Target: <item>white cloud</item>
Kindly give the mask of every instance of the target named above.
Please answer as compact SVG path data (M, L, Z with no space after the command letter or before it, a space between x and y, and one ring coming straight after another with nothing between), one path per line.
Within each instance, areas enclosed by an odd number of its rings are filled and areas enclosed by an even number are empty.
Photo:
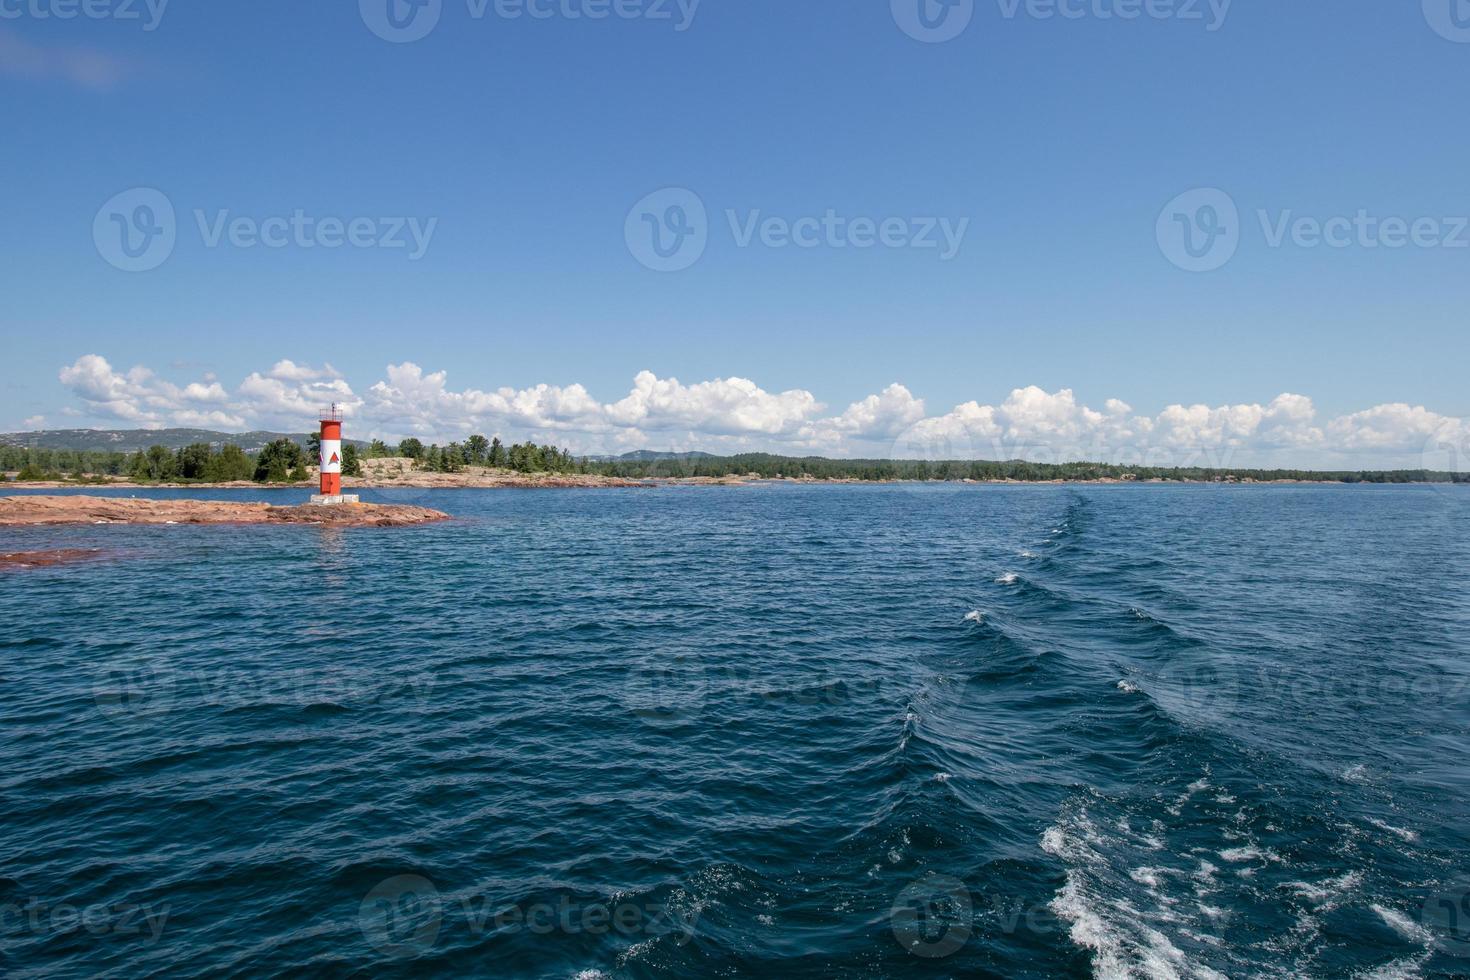
M1453 444L1464 443L1470 430L1465 420L1451 418L1434 413L1421 406L1415 407L1400 403L1379 406L1335 419L1328 425L1328 431L1335 445L1346 451L1405 452L1421 451L1442 442Z
M103 357L89 353L61 370L60 379L81 403L61 413L148 427L178 425L238 430L253 427L300 431L310 428L319 409L334 401L346 410L358 434L393 440L409 435L445 443L478 432L510 439L550 440L587 454L641 448L753 451L913 458L1079 460L1173 465L1418 467L1470 456L1470 426L1461 420L1404 404L1382 405L1323 421L1309 397L1284 393L1267 403L1170 405L1153 415L1137 413L1127 402L1110 397L1099 411L1081 403L1072 389L1017 388L996 405L967 401L942 414L929 415L925 401L897 382L832 414L809 390L770 392L748 379L733 377L691 383L640 371L626 396L603 403L580 384L455 390L446 371L427 372L412 361L391 366L360 395L331 365L315 367L281 359L268 370L249 373L233 390L210 375L180 387L141 367L119 372Z
M135 66L129 61L95 49L74 45L51 44L47 45L32 43L5 29L0 29L0 73L33 81L60 80L85 89L103 92L111 90L135 72Z

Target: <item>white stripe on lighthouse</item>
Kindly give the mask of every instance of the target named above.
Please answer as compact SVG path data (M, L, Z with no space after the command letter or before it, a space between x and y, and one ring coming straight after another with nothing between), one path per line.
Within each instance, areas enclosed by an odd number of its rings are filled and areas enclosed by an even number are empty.
M324 440L321 443L320 467L322 473L341 473L341 456L342 444L340 440Z

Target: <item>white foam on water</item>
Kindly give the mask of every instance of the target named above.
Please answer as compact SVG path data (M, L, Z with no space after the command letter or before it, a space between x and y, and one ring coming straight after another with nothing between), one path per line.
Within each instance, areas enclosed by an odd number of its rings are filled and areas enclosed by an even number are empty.
M1426 953L1400 959L1368 971L1361 971L1353 974L1353 980L1414 980L1423 976L1422 970L1430 955Z
M1367 822L1382 830L1393 834L1406 842L1415 842L1419 840L1419 834L1414 831L1402 828L1394 827L1383 821L1375 818L1369 817Z
M1149 867L1141 867L1130 870L1129 875L1132 880L1151 889L1156 889L1160 888L1162 869Z
M1123 678L1116 683L1117 689L1126 693L1137 693L1141 690L1137 685Z
M1018 553L1020 557L1027 559L1034 559L1038 557L1038 555L1030 550L1023 550Z
M946 783L953 778L951 773L942 772L935 775L935 780L941 783Z
M964 621L978 623L983 622L984 613L978 610L973 610L965 614Z
M1075 874L1069 873L1067 882L1049 905L1051 910L1070 925L1069 937L1076 946L1091 951L1094 976L1102 980L1226 980L1224 975L1202 964L1195 963L1163 933L1137 921L1136 910L1124 902L1113 903L1110 908L1082 886Z
M1125 817L1101 827L1093 823L1085 811L1074 811L1042 833L1040 848L1068 863L1066 882L1050 902L1050 909L1069 925L1069 938L1077 947L1090 951L1094 976L1108 980L1224 980L1224 975L1192 959L1162 928L1186 937L1195 934L1189 927L1199 925L1192 914L1184 914L1178 899L1162 893L1172 868L1141 865L1128 872L1128 878L1147 889L1147 901L1137 905L1125 898L1112 897L1121 882L1112 877L1119 866L1113 850L1138 847L1150 839L1133 833Z
M1363 880L1363 874L1359 871L1351 871L1338 877L1315 884L1304 882L1289 882L1284 887L1292 890L1294 894L1316 904L1320 911L1332 911L1339 907L1344 898L1357 891Z
M1280 862L1281 858L1269 849L1264 850L1254 845L1243 846L1220 851L1220 856L1228 862L1235 863L1257 860Z
M997 584L1008 585L1015 584L1018 579L1018 575L1012 572L1008 572L996 578L995 581Z
M1354 782L1366 782L1368 774L1365 764L1356 764L1345 769L1341 774L1341 778L1347 781Z
M1372 903L1371 907L1387 925L1406 939L1427 945L1432 942L1432 936L1429 931L1422 926L1396 910L1390 909L1377 903Z

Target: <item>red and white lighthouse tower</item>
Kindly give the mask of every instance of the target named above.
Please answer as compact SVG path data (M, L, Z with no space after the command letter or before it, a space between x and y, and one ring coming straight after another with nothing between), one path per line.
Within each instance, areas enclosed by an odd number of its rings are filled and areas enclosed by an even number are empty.
M345 496L341 493L342 455L342 431L343 415L338 405L334 404L320 413L320 477L319 494L312 497L312 504L333 504L358 503L358 496Z

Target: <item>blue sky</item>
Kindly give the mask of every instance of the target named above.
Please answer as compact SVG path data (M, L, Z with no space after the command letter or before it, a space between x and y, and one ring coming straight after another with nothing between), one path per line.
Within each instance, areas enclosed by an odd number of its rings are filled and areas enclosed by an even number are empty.
M454 434L465 426L555 434L582 445L799 445L848 452L889 445L910 425L970 403L999 411L1028 385L1101 413L1113 398L1156 428L1169 406L1269 407L1283 392L1308 398L1325 442L1294 435L1240 445L1314 461L1389 443L1329 437L1330 423L1383 406L1425 407L1391 448L1405 458L1425 433L1464 430L1470 255L1463 104L1470 58L1470 11L1444 3L1065 0L1065 18L1044 1L978 0L948 13L969 23L950 40L916 39L918 5L942 25L940 0L618 0L535 0L543 17L506 17L521 1L442 0L432 31L404 44L382 39L388 3L409 24L406 2L205 4L91 0L106 17L58 18L69 0L0 0L4 188L6 397L0 427L155 424L199 417L280 424L306 383L340 382L383 434ZM242 217L251 227L299 212L307 221L367 219L377 242L410 217L430 236L405 248L322 246L314 231L279 248L210 242L209 229ZM704 207L704 252L679 272L648 269L635 229L665 221L667 198L629 213L662 188L682 188ZM158 190L175 211L173 249L155 269L124 272L106 238L134 220L136 187ZM782 225L740 241L751 221L821 219L828 215L892 223L894 244L777 246ZM1166 229L1205 221L1198 189L1219 189L1238 212L1221 267L1194 273ZM898 382L923 409L845 413ZM1311 224L1362 215L1372 230L1314 246ZM616 411L643 371L682 387ZM912 247L930 224L964 231L957 248ZM443 385L392 384L386 367L410 362ZM1418 227L1418 242L1388 248L1381 222ZM263 402L238 386L251 374L280 384ZM773 402L741 389L694 387L745 378ZM189 382L223 390L188 402ZM801 427L847 417L816 436Z

